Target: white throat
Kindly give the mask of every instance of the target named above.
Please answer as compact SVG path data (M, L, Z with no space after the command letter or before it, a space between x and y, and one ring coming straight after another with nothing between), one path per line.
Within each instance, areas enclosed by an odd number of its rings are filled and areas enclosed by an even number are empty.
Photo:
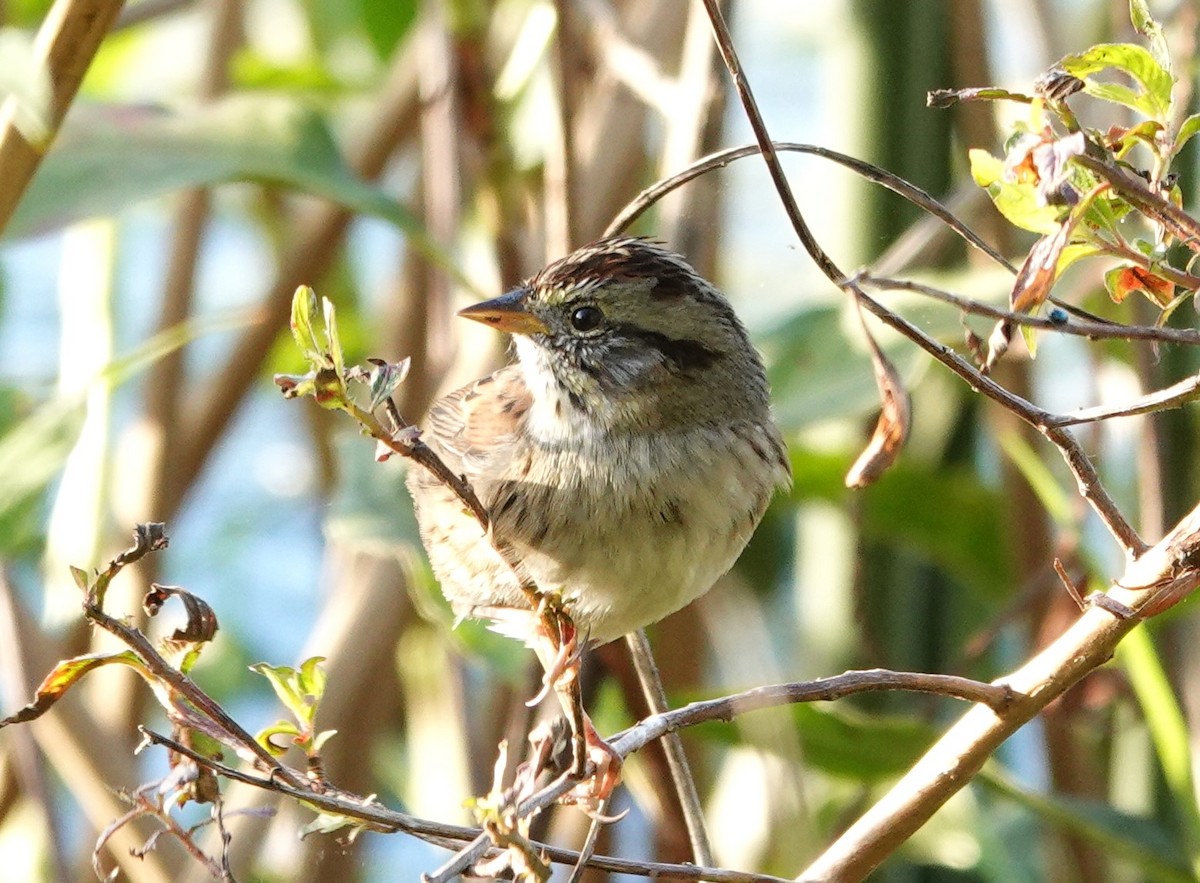
M575 445L586 444L604 435L603 429L592 419L578 409L556 380L547 355L543 349L524 336L515 335L514 339L523 376L532 397L532 405L527 418L527 427L534 439L545 445L555 447L568 443Z

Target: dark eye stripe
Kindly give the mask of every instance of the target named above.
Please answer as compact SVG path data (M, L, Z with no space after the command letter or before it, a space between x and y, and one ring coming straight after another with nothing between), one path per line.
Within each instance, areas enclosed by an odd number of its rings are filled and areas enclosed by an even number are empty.
M694 370L708 368L720 358L721 354L697 340L672 338L660 332L648 330L630 325L621 325L614 328L614 332L622 336L638 340L659 351L680 370Z

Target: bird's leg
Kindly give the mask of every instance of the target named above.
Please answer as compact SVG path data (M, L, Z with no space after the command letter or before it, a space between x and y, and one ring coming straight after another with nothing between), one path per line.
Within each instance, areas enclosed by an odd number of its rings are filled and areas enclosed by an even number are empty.
M539 699L550 689L554 691L572 729L572 775L582 782L572 794L572 798L586 808L593 808L610 795L621 780L621 758L597 732L583 706L580 673L582 650L578 630L568 615L559 607L544 607L539 612L539 625L534 631L537 637L532 646L543 665L545 676ZM588 776L589 767L594 771Z

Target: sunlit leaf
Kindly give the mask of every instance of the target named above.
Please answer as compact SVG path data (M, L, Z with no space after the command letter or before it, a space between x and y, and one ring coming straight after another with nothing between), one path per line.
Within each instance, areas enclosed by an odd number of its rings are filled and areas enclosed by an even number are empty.
M301 724L310 726L315 715L317 704L321 697L306 690L306 686L312 686L311 679L302 685L301 672L291 666L274 666L264 663L257 663L250 666L251 670L266 677L280 700Z
M1020 93L1011 92L1005 89L997 87L976 87L960 89L938 89L930 91L927 95L927 106L934 108L943 108L950 107L957 103L984 100L1008 100L1020 103L1030 103L1034 100L1032 96Z
M149 676L139 658L131 649L116 653L101 653L89 654L62 661L56 664L37 689L34 700L14 714L0 721L0 728L12 724L28 722L41 716L87 674L96 669L110 664L120 664L132 667L144 676Z
M1004 162L981 149L971 149L969 153L972 176L978 185L985 188L999 211L1012 223L1020 228L1043 234L1055 232L1060 226L1060 219L1066 211L1063 207L1043 204L1039 198L1038 186L1031 182L1018 182L1007 180Z
M1113 268L1106 272L1104 278L1106 288L1115 303L1120 303L1132 293L1141 293L1158 306L1165 307L1170 304L1174 297L1175 289L1173 283L1139 266L1133 265L1126 265Z
M1174 149L1175 153L1182 149L1184 145L1200 131L1200 113L1188 116L1181 125L1175 141Z
M1128 106L1154 119L1164 120L1168 114L1174 78L1149 50L1135 44L1099 44L1081 53L1065 57L1060 64L1070 73L1084 80L1089 94ZM1126 87L1112 88L1118 84L1099 82L1091 79L1089 75L1112 69L1121 71L1132 77L1141 87L1141 92Z
M311 362L323 363L323 350L317 342L315 324L319 317L315 292L310 286L300 285L294 292L291 305L290 326L294 340L306 359Z
M1131 22L1136 31L1146 37L1151 53L1164 70L1170 71L1172 66L1168 46L1161 25L1152 17L1147 0L1129 0Z
M296 723L285 720L280 720L273 724L260 730L255 736L256 741L274 756L281 756L285 753L302 738L302 733Z

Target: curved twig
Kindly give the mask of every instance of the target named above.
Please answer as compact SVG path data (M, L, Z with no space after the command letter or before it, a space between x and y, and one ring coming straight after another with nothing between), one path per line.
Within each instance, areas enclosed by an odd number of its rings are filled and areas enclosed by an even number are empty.
M1010 391L979 371L955 352L867 295L853 280L847 277L817 241L799 209L762 116L741 67L726 23L716 0L704 0L716 38L781 201L796 234L810 256L828 279L848 294L855 297L878 318L919 346L966 381L971 387L1009 410L1034 427L1058 448L1075 477L1081 492L1129 558L1135 558L1148 547L1118 508L1101 483L1098 473L1073 437L1065 429L1052 423L1052 415Z
M865 179L881 185L941 220L968 243L1014 274L1018 271L1007 259L958 218L952 211L926 191L900 177L869 162L820 146L794 142L771 142L774 150L814 155L834 162L850 169ZM759 144L724 149L697 160L676 174L657 182L644 190L621 210L606 228L604 235L609 236L622 232L654 204L680 186L742 158L758 155L764 151Z

